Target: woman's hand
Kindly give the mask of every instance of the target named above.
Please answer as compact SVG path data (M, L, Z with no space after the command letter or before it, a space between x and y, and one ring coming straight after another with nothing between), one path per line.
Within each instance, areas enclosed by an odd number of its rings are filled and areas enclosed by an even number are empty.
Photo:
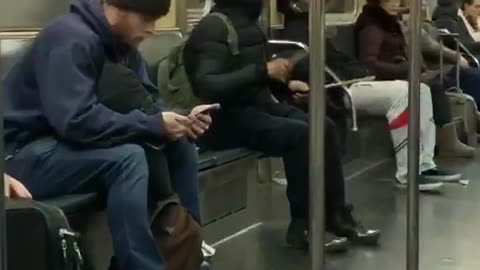
M4 174L5 188L5 195L8 197L26 199L30 199L33 197L32 196L25 186L17 180L10 176L6 174Z

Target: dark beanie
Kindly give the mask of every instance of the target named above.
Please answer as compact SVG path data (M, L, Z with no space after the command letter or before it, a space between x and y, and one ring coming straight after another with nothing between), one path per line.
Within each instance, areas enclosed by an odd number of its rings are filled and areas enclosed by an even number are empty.
M137 12L143 15L158 18L167 14L170 10L171 0L105 0L107 4L109 4L119 8L132 11Z

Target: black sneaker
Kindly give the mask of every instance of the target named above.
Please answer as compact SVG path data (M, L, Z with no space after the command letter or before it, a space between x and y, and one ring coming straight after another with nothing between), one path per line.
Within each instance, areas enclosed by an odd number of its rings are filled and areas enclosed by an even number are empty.
M308 249L309 244L308 233L308 222L301 220L293 221L290 224L287 232L286 241L288 247L296 249ZM347 238L343 237L338 237L331 233L327 232L325 236L325 251L331 253L343 252L347 250L349 244Z
M308 237L307 233L308 227L308 222L305 220L294 220L289 225L286 237L286 242L288 247L296 249L307 249L308 247Z
M433 169L432 169L421 173L421 175L428 179L441 182L446 182L459 181L461 178L463 176L459 173L450 172L445 170Z
M348 205L337 212L330 223L329 230L338 236L346 237L351 240L360 244L367 245L375 245L377 244L381 234L380 230L376 229L369 229L363 226L359 221L354 218L353 213L353 206Z

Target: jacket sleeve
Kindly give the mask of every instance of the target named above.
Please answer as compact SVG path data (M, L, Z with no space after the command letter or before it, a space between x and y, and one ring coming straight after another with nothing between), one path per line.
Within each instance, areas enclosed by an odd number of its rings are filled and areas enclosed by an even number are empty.
M422 52L425 57L430 57L434 59L440 59L441 51L443 51L443 55L445 63L450 64L456 64L458 57L455 51L452 50L445 46L442 47L439 42L432 37L429 32L422 28L421 35L421 44Z
M450 31L452 33L456 33L460 34L459 39L462 43L472 54L476 55L480 54L480 43L473 40L473 38L468 38L468 36L463 36L460 29L459 28L458 24L464 22L458 22L450 18L445 18L441 17L435 21L435 24L438 29L446 29ZM447 46L451 48L455 48L456 45L455 42L451 39L446 42Z
M407 77L409 70L407 62L403 63L390 63L379 59L380 49L381 51L381 45L383 41L383 35L381 31L378 27L374 26L367 26L360 31L358 37L359 37L358 44L359 56L359 60L367 65L371 69L373 70L377 77L384 79L403 79Z
M160 139L164 134L164 127L161 113L149 116L140 111L136 110L126 114L117 113L98 103L95 88L99 73L93 61L95 47L87 43L76 41L68 41L43 50L38 57L35 65L36 77L40 91L40 101L46 117L50 124L62 138L76 143L87 144L111 145L129 142L140 139Z
M196 28L192 33L186 48L192 54L188 54L196 59L190 62L194 65L191 69L194 73L190 75L190 79L197 95L209 101L222 103L231 101L238 97L239 92L243 93L263 84L267 86L269 81L266 64L248 64L238 69L231 69L231 63L238 60L231 53L227 40L228 31L226 27L219 19L206 17ZM186 66L189 61L186 59Z
M480 42L470 41L462 41L462 43L469 51L471 53L474 55L480 55Z

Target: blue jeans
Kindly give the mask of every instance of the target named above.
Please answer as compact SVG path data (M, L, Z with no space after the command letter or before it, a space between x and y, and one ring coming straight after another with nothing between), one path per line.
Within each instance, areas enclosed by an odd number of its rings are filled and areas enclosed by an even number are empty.
M463 92L473 97L476 103L480 105L480 70L476 68L470 68L466 69L460 69L460 86ZM455 84L455 69L452 70L448 75L451 82L450 84ZM455 85L448 85L449 88Z
M145 153L143 148L134 144L128 144L102 149L81 149L75 148L49 137L32 142L23 148L8 164L8 172L22 181L37 201L67 194L92 192L102 190L106 190L108 195L107 202L108 222L111 230L116 261L116 269L121 270L139 269L150 270L160 270L165 269L164 260L158 252L150 229L148 209L149 179L149 169ZM173 187L186 207L196 219L200 220L200 214L198 198L198 173L196 148L186 140L181 140L167 146L163 151L166 157Z

